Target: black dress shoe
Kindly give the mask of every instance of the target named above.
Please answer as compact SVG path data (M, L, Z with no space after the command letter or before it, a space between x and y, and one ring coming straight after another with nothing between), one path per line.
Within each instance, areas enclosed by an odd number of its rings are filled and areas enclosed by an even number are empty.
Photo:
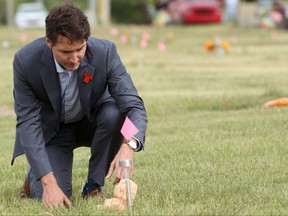
M103 193L98 189L97 188L87 193L86 197L82 197L85 198L87 199L88 198L97 198L104 199L105 197Z
M98 198L104 198L104 194L101 192L102 188L102 187L98 185L95 181L91 179L87 179L87 180L83 188L82 194L82 198L85 199L87 199L91 197Z

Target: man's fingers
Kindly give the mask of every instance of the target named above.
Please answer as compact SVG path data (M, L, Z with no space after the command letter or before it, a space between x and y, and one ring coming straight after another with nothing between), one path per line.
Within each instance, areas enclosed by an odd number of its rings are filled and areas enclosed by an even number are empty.
M123 168L118 167L118 169L116 171L115 180L114 178L113 185L114 185L118 183L119 183L120 180L125 177L124 175Z
M53 203L49 202L46 202L43 198L42 203L46 206L44 207L53 208Z
M45 207L51 208L49 207L51 206L46 203L44 203Z
M59 205L56 203L45 203L45 206L49 208L58 208Z
M109 170L106 176L106 178L110 178L111 177L113 173L116 168L115 163L113 160L112 163L110 165Z
M65 196L62 202L61 203L55 202L50 202L48 203L44 202L44 205L47 207L51 208L66 207L70 207L68 208L72 207L72 202Z
M113 182L113 185L117 184L117 182L118 184L121 179L117 177L116 176Z
M106 178L110 178L112 176L113 170L113 165L111 164L108 172L106 176Z
M129 172L130 176L130 179L132 179L134 171L134 166L132 165L130 169L130 174Z
M70 199L65 196L64 201L64 205L70 208L71 206L72 208L72 204L70 200Z

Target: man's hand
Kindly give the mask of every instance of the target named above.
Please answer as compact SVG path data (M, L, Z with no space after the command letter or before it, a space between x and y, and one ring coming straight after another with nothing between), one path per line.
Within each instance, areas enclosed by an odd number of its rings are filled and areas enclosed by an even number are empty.
M130 177L131 179L133 174L134 168L134 164L133 160L134 156L134 151L128 146L127 141L124 141L121 146L113 161L111 162L109 170L107 175L106 178L110 178L115 170L115 178L113 182L114 185L118 183L120 180L125 178L125 173L124 168L120 167L119 165L119 161L122 160L130 160L132 161L132 165L130 171Z
M47 206L53 208L61 207L65 206L69 207L73 206L71 202L63 192L58 185L56 180L53 174L51 173L48 174L41 177L42 187L43 185L43 191L42 202Z

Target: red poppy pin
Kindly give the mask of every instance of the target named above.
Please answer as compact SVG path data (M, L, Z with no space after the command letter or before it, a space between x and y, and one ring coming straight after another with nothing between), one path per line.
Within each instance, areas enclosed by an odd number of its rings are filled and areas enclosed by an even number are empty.
M85 72L83 76L85 76L83 78L83 82L87 84L91 81L92 81L93 77L92 74L91 74L87 72Z

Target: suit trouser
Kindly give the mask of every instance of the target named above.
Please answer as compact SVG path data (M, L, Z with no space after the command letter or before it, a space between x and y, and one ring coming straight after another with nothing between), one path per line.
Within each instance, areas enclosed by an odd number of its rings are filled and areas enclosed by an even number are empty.
M103 186L110 164L118 151L122 142L123 138L120 132L121 127L124 121L124 117L120 114L116 104L112 102L108 102L103 104L97 112L94 122L90 123L86 117L80 121L67 124L61 123L60 128L56 135L46 144L46 148L53 170L53 172L59 186L68 198L72 195L72 176L73 150L78 147L86 146L91 148L91 156L89 160L88 177L94 180L98 185ZM30 178L30 192L32 197L41 199L43 192L41 181L33 178L33 169Z

